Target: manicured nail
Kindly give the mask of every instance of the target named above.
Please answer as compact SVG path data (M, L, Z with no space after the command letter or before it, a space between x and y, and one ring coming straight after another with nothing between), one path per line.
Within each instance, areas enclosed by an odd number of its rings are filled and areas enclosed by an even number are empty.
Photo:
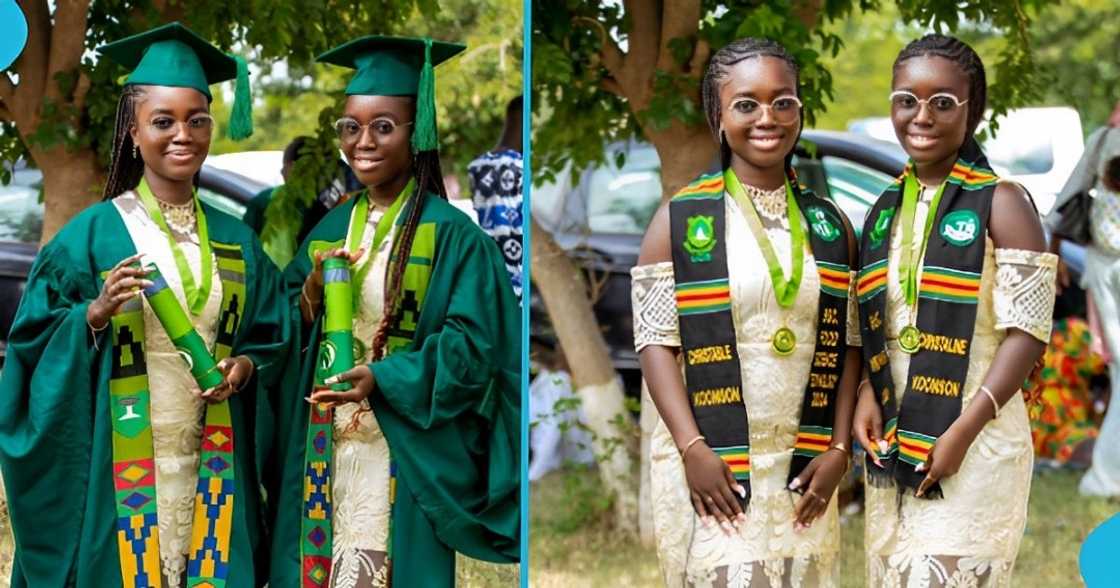
M737 515L737 519L741 522L745 524L747 520L745 513L740 513Z
M792 480L788 486L789 491L790 490L795 490L801 486L801 482L799 478L796 478Z
M923 462L915 467L915 471L918 472L922 472L926 470L927 468L926 463Z
M887 453L889 450L889 444L884 440L879 440L877 444L881 453Z
M735 488L741 497L741 498L745 499L746 497L746 488L741 485L737 484Z
M339 377L337 374L336 376L332 376L324 380L324 384L327 385L333 385L338 383L339 381Z

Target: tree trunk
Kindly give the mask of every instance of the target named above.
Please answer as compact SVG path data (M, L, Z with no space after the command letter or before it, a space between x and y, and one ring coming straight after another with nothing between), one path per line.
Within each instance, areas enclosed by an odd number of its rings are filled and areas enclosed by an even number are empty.
M547 232L533 220L532 225L531 258L534 285L541 295L570 368L574 389L581 402L581 409L594 438L596 458L600 475L608 491L613 494L617 529L630 537L637 534L638 518L637 482L632 457L634 443L632 426L618 426L623 423L629 424L630 416L626 410L622 385L610 361L609 351L593 313L582 274Z
M661 178L663 189L663 200L667 200L681 188L718 162L718 150L706 124L687 126L678 121L669 126L666 130L657 132L647 130L645 134L657 151L661 165Z
M45 244L57 233L59 229L75 215L100 199L105 179L105 173L94 151L88 148L76 151L66 151L64 147L59 146L45 151L40 151L34 154L35 161L43 172L43 189L44 205L43 229L40 243Z
M656 407L653 402L643 378L641 389L641 406L640 429L641 434L640 453L639 529L640 539L643 545L650 547L655 546L651 482L650 459L652 434L657 422Z

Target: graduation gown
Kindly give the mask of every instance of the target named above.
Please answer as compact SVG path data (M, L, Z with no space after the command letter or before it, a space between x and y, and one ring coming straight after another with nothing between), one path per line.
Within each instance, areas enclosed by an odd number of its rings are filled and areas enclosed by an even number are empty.
M434 230L434 250L428 255L413 248L410 261L431 266L427 288L414 323L411 343L369 365L377 384L368 400L396 464L396 491L391 513L392 583L397 586L451 586L454 582L456 551L477 559L498 562L517 562L519 552L520 338L519 308L497 247L471 220L443 199L430 195L420 217L421 231ZM283 467L276 493L271 586L277 588L301 587L301 536L306 438L310 406L304 399L310 395L323 326L321 314L312 325L298 328L302 358L285 376L287 409L278 414L277 429ZM309 235L284 273L294 316L298 317L300 289L312 268L311 251L343 246L356 198L335 207ZM399 219L407 217L407 204Z
M109 385L113 349L110 328L93 335L86 321L87 308L102 288L101 274L137 251L119 212L110 201L90 207L71 220L42 250L34 263L10 335L0 392L0 460L16 542L12 587L110 587L123 585L117 535L117 513L113 478L112 429ZM234 506L227 588L249 588L262 585L266 577L267 540L262 526L261 471L274 434L267 390L286 362L288 330L291 321L278 270L265 256L254 234L240 222L204 204L211 241L239 246L244 259L246 299L230 355L248 355L256 368L252 380L229 399L234 440Z

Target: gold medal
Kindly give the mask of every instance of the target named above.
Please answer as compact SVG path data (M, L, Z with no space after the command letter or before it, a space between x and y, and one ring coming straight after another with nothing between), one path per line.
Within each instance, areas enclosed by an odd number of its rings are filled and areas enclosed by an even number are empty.
M790 354L794 351L796 344L796 337L793 331L787 327L783 326L775 331L771 339L772 347L775 353L780 356L786 356Z
M918 351L920 347L921 332L918 328L912 325L908 325L900 331L898 340L900 348L908 354L912 354Z

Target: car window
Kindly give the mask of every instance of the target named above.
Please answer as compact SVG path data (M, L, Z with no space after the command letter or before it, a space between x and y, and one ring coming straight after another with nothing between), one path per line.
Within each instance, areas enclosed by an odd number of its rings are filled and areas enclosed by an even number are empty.
M662 194L659 162L656 151L651 148L642 148L629 151L623 166L620 170L611 162L596 168L588 180L588 227L592 233L643 234L660 203Z
M12 180L7 186L0 186L0 241L38 244L42 233L43 221L43 206L38 199L41 186L41 173L36 170L19 170L14 173Z
M233 199L232 197L224 195L207 188L199 187L198 192L199 199L219 210L239 219L243 218L246 208L246 206Z
M851 160L833 156L824 156L822 160L826 174L830 193L837 204L848 217L857 233L861 230L867 212L881 194L894 181L891 176Z
M995 138L984 141L983 149L993 169L1000 175L1021 175L1044 174L1050 171L1054 165L1053 146L1049 134L1038 130L1035 126L1015 125L1002 125Z

